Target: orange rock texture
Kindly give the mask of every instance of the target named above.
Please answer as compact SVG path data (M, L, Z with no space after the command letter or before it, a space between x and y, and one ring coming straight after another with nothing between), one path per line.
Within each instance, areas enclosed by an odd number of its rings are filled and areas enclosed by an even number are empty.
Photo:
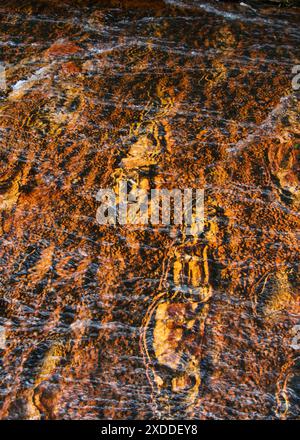
M129 419L141 418L250 419L282 419L299 417L299 369L297 333L299 318L298 274L299 244L296 237L299 226L299 91L292 88L293 66L300 63L299 8L258 7L256 11L239 4L185 1L105 2L5 2L0 6L1 60L5 67L6 87L0 90L0 346L0 418L5 419ZM99 188L115 188L122 177L143 188L205 188L205 228L193 241L184 236L180 227L170 233L166 228L137 225L99 225L95 219L99 204L95 198Z

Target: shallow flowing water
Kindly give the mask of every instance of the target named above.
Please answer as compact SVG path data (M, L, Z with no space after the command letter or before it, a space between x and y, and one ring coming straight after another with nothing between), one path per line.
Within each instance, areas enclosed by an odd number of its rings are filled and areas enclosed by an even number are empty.
M0 59L3 69L0 96L0 404L0 417L6 419L113 419L136 418L256 419L299 418L299 299L297 288L299 205L299 176L297 172L300 133L299 98L293 67L300 64L300 8L280 8L258 2L245 4L190 0L157 1L41 2L3 2L0 7ZM163 227L148 225L99 225L95 217L99 204L95 196L100 188L116 188L124 178L135 188L204 188L205 223L203 233L186 236L181 226Z

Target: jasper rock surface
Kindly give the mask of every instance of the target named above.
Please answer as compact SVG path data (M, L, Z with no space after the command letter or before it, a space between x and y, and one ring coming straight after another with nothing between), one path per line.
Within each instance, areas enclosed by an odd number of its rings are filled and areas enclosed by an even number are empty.
M1 419L129 419L141 418L250 419L299 418L299 366L297 332L299 317L298 273L299 245L296 237L299 226L299 91L292 88L293 67L300 63L300 16L298 8L259 7L256 11L239 4L187 1L97 2L7 2L0 6L1 60L5 67L5 85L0 92L0 323L1 327L0 412ZM99 188L116 188L122 177L143 188L205 188L205 230L191 242L180 230L138 225L99 225L95 216L100 203L95 199Z

